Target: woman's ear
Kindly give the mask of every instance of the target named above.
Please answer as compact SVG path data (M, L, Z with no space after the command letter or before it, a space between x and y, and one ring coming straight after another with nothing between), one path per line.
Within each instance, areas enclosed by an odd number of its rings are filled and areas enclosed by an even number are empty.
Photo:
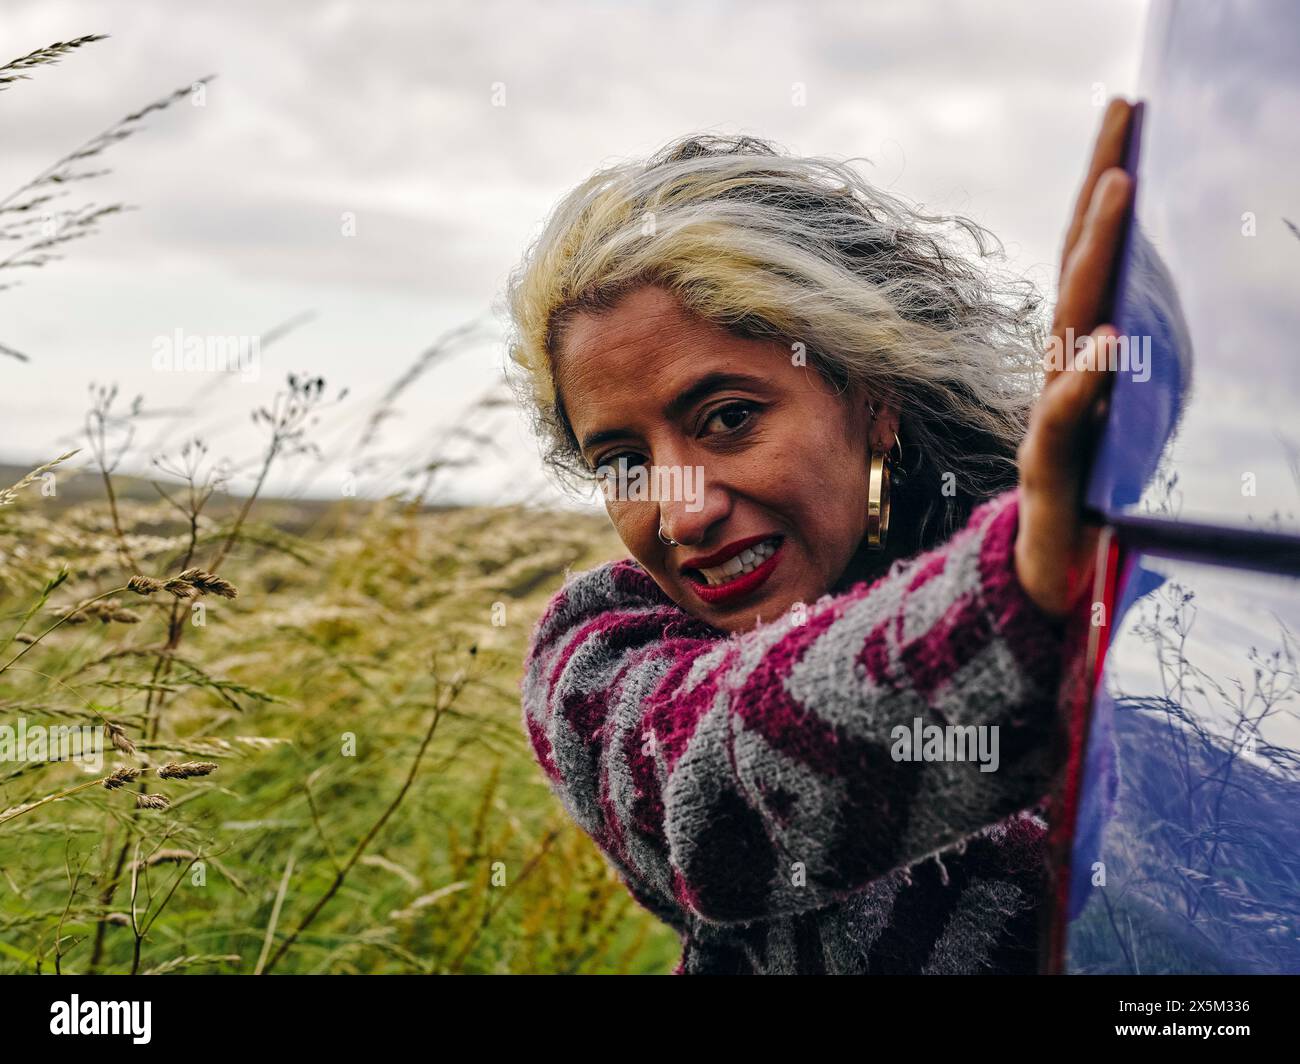
M890 402L882 400L868 403L868 415L870 419L869 432L870 445L873 452L886 452L894 447L900 423L899 407Z

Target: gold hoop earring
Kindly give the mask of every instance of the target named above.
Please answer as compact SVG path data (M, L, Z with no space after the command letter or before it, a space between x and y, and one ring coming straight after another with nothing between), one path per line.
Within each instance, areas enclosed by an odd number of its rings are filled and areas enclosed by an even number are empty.
M867 514L867 545L870 550L879 551L884 549L888 532L890 512L890 489L892 470L888 451L872 453L870 468Z

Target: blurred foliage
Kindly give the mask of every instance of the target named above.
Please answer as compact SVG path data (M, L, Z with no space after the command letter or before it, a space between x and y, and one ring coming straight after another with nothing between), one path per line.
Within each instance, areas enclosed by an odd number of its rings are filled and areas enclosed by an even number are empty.
M329 899L274 966L275 972L668 972L680 951L675 934L636 905L590 841L573 825L550 793L524 736L517 685L530 628L565 574L622 553L609 524L597 516L513 507L424 510L393 500L371 503L348 499L276 525L259 523L255 506L218 574L240 590L237 599L118 596L142 621L63 624L33 644L11 641L0 664L23 656L0 675L0 725L121 725L138 750L133 758L107 746L102 772L202 756L221 766L202 779L141 781L172 799L169 810L137 810L130 789L87 788L0 822L0 972L253 971L278 949L322 897ZM0 645L19 630L38 636L73 606L125 582L112 519L103 502L62 503L32 486L0 510ZM118 505L123 544L144 574L167 579L187 556L189 522L163 501ZM75 763L0 763L0 814L96 778ZM440 703L444 709L408 792L329 895L339 871L400 792ZM196 521L196 565L232 530L229 516ZM180 638L169 640L172 601L179 602ZM43 590L63 565L69 576L49 593ZM273 502L269 510L282 518L293 504Z

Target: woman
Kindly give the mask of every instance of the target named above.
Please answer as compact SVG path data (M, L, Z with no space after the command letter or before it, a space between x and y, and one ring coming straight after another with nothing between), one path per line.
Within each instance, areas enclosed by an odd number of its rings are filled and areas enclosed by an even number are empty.
M1081 466L1106 383L1106 363L1086 344L1077 359L1048 358L1040 395L1033 372L1043 346L1032 304L953 252L942 231L955 223L985 245L972 222L926 216L868 186L848 165L781 155L760 140L688 138L647 161L603 170L567 195L511 280L512 352L551 465L565 474L603 479L610 518L631 556L570 578L534 630L522 684L524 720L539 762L566 809L610 859L634 896L683 936L680 972L1034 972L1045 893L1043 802L1050 788L1062 621L1087 583L1096 536L1080 523ZM1111 101L1067 234L1051 340L1115 335L1096 321L1132 189L1120 163L1130 106ZM636 470L673 473L652 498L628 490Z

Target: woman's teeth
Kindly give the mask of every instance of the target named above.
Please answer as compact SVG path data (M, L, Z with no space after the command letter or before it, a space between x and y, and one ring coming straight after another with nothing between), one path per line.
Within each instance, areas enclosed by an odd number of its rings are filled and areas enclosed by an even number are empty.
M698 570L703 576L706 583L712 586L726 583L758 567L775 552L780 541L780 537L772 537L744 550L720 566Z

